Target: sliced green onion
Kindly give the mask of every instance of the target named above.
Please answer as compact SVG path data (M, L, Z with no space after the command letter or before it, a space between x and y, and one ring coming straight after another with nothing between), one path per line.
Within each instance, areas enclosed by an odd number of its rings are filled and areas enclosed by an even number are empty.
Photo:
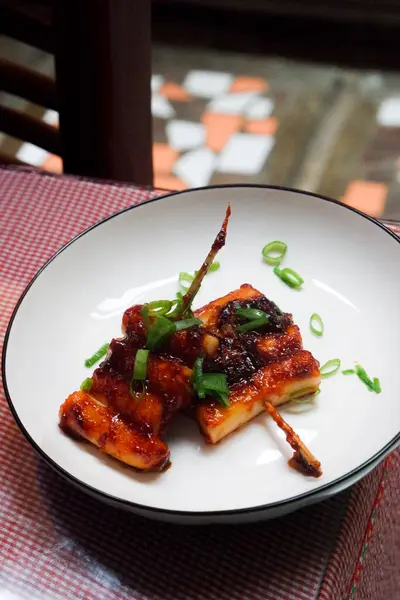
M193 376L192 380L194 389L197 395L200 399L204 399L208 395L209 395L218 400L223 406L228 407L230 406L229 397L229 390L227 382L227 377L225 374L215 373L203 373L202 367L204 358L200 357L195 360L193 371Z
M139 349L136 353L133 372L133 380L138 381L145 380L147 376L147 366L149 354L149 349Z
M181 314L181 309L183 301L183 295L181 292L177 292L176 296L178 301L180 301L180 303L176 310L175 318ZM190 306L186 309L185 314L186 316L191 318L194 316Z
M368 387L369 391L373 391L378 394L381 392L381 388L380 379L376 378L371 379L368 375L365 369L361 365L356 364L355 369L348 369L341 372L345 375L357 374L358 378Z
M340 368L341 362L337 357L326 362L320 369L320 374L322 378L325 378L331 376L337 372Z
M150 326L149 311L149 309L148 304L144 304L141 310L141 314L143 318L144 323L146 330L148 330Z
M183 319L185 320L176 321L174 324L177 332L197 325L202 325L203 323L200 319L196 318L192 317L194 318Z
M264 317L268 317L267 313L261 310L253 308L238 308L235 313L236 316L243 318L249 321L250 321Z
M261 317L262 318L252 320L247 323L240 325L235 330L239 333L244 333L251 330L257 329L269 323L269 320L266 314L265 316Z
M227 377L225 374L215 373L203 373L202 381L202 385L206 395L209 395L217 399L224 407L230 407L229 396L229 390L227 382Z
M149 329L147 339L147 345L150 350L153 350L161 345L174 333L194 326L203 324L201 320L193 317L186 319L174 322L163 316L157 316L154 322Z
M310 318L310 328L313 333L318 337L322 337L324 330L324 324L319 314L315 313L313 313Z
M370 391L375 391L375 387L374 382L368 375L364 368L361 366L357 364L355 367L355 371L360 380L363 381Z
M193 368L193 386L195 391L200 399L204 399L206 394L202 384L202 378L203 374L202 367L204 358L198 357L195 362Z
M309 402L320 393L320 389L315 390L315 388L308 387L301 390L299 390L290 395L290 398L289 396L290 401L294 401L297 403L304 403Z
M150 317L155 316L164 316L171 310L172 302L168 300L159 300L157 301L150 302L147 304L148 310L148 314Z
M184 291L186 291L189 289L190 285L194 279L194 276L189 273L185 272L180 272L179 275L179 284Z
M298 273L293 270L289 268L280 269L277 265L274 269L274 273L287 285L293 289L298 289L303 285L304 281Z
M150 350L154 350L155 348L159 346L169 337L176 331L175 323L166 318L161 316L157 316L154 322L149 329L147 339L147 345Z
M218 261L214 261L210 266L208 270L208 272L213 272L217 271L220 267L220 263Z
M81 383L80 388L83 391L90 391L91 388L93 383L92 378L87 378Z
M164 316L169 319L172 320L179 316L182 305L182 294L179 293L181 297L179 299L178 297L174 300L171 302L171 306L170 311L166 314Z
M145 380L147 376L147 369L149 353L149 349L139 349L136 354L135 359L132 378L130 385L130 395L136 397L138 401L142 400L145 394ZM139 393L137 390L137 386L141 383L141 390Z
M374 390L377 394L381 393L381 387L380 380L378 378L374 378L373 381L374 386Z
M264 260L267 264L271 266L275 265L279 265L285 255L287 250L287 246L284 242L278 241L273 241L268 244L262 249L262 255Z
M87 368L91 367L96 363L104 356L106 355L109 345L110 344L106 343L97 350L90 358L86 359L84 364Z

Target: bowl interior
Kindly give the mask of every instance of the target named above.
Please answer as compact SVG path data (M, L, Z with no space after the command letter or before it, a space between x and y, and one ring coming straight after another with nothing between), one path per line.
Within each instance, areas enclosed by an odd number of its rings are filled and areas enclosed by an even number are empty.
M4 376L8 394L22 427L45 455L71 476L102 493L138 505L172 511L205 512L239 510L274 504L315 492L362 467L397 438L400 428L400 345L398 341L400 315L399 242L373 221L340 205L306 194L276 189L235 187L188 191L125 211L93 228L65 248L41 272L22 300L12 323L6 349ZM299 412L287 405L281 412L322 463L324 475L318 480L303 477L286 466L291 453L282 433L264 414L216 446L206 446L195 424L179 415L167 435L172 457L172 468L162 474L139 474L109 458L88 445L72 441L57 428L59 405L92 372L84 367L83 360L105 342L119 335L122 313L132 304L175 296L179 271L193 271L201 264L219 228L228 202L233 206L226 247L219 253L220 270L207 276L196 302L197 307L248 282L293 316L303 335L304 344L322 363L340 357L344 369L353 367L356 360L381 381L382 394L371 393L356 377L339 374L324 381L317 400ZM299 272L305 281L302 291L294 291L284 285L261 259L262 247L271 240L284 240L289 247L283 264ZM321 340L309 331L309 318L312 313L320 313L326 327Z

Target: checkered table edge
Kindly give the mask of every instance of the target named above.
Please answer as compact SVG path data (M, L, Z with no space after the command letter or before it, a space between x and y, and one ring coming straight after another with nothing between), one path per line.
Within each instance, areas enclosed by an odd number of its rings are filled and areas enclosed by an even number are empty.
M347 491L323 503L276 521L244 526L183 527L148 521L107 506L72 487L38 458L23 437L12 418L1 389L0 397L0 589L7 592L7 600L25 599L38 600L282 600L338 600L349 595L371 515L371 510L382 487L383 475L391 466L387 460L351 491ZM50 176L32 171L0 169L0 341L2 345L7 324L14 306L27 283L44 262L62 245L93 223L119 210L157 196L159 192L122 185L109 185L75 178Z

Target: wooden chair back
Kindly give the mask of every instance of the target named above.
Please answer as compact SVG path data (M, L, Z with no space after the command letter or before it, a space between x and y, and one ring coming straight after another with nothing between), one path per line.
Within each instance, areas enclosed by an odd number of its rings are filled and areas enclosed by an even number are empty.
M18 111L5 106L0 107L0 130L7 134L29 142L63 158L63 172L86 176L125 181L148 185L152 184L151 60L151 0L24 0L0 0L0 18L3 34L55 55L55 80L2 58L0 62L0 77L3 90L32 102L59 112L59 129ZM0 160L11 163L12 159L2 156Z

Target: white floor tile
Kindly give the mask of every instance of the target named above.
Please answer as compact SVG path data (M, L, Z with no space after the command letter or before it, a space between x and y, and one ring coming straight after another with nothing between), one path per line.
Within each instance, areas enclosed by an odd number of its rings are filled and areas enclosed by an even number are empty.
M162 96L156 94L152 94L152 103L151 108L153 117L159 117L157 118L167 119L171 118L176 115L174 109L167 99Z
M159 91L165 80L165 79L162 75L158 75L156 74L151 76L151 89L153 93Z
M250 119L258 120L264 119L268 117L272 114L274 107L273 101L269 98L262 97L255 99L246 106L245 111L245 116Z
M231 74L224 72L207 71L193 70L188 73L183 84L186 90L192 95L206 98L210 98L227 92L233 82L234 78Z
M33 166L41 167L43 164L50 155L47 151L34 145L27 142L22 144L16 154L16 158Z
M195 150L193 150L181 156L176 162L174 168L174 173L179 177L190 187L199 187L208 185L215 168L216 162L216 156L209 148L202 148Z
M46 123L50 125L58 125L59 121L59 113L56 111L48 109L45 113L42 120Z
M219 156L217 168L219 172L234 173L245 175L255 175L260 172L266 160L274 145L274 137L269 135L257 135L241 133L235 133L228 141Z
M239 92L237 93L233 93L221 95L213 99L207 106L207 110L211 112L226 114L243 114L247 106L252 101L257 97L257 92Z
M190 121L180 120L170 120L166 126L166 133L169 144L172 148L182 151L195 148L204 144L206 136L206 128L200 123L195 123Z
M381 103L377 116L377 120L380 125L386 127L400 127L400 97L393 97L385 100Z

